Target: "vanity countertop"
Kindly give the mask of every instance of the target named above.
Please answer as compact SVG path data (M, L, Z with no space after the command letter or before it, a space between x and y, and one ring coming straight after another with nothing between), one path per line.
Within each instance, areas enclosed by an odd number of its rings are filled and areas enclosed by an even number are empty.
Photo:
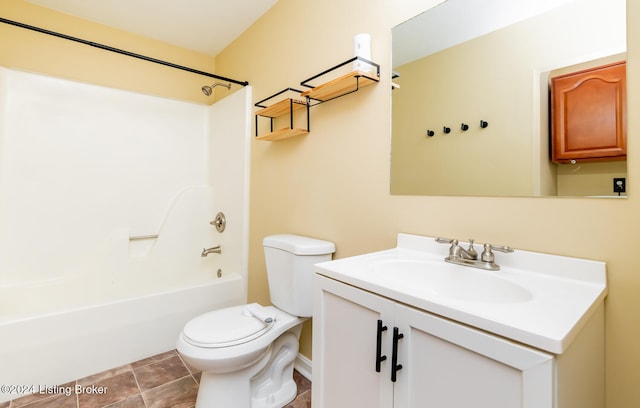
M563 354L591 315L602 303L607 294L606 277L606 266L604 262L517 250L509 254L495 253L496 263L501 266L500 271L491 271L446 263L444 259L448 254L449 246L436 243L435 238L398 233L397 247L391 249L316 264L316 273L458 322L556 354Z

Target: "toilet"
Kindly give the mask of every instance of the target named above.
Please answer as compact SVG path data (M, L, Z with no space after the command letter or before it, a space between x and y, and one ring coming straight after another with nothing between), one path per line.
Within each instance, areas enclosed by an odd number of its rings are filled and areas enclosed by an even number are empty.
M281 408L296 397L297 389L293 377L293 364L298 353L300 332L304 321L312 315L312 289L313 267L316 263L330 260L335 250L335 243L291 234L282 234L265 237L263 243L269 287L272 306L265 306L255 303L225 308L208 312L194 318L186 324L177 341L177 350L188 365L202 371L195 408Z

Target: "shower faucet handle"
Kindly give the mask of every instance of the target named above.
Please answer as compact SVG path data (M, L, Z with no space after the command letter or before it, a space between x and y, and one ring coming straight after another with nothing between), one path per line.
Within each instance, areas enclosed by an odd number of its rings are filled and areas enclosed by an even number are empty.
M225 231L226 225L226 218L224 214L225 213L219 212L216 216L214 220L210 222L210 225L212 225L216 227L217 231L221 233Z

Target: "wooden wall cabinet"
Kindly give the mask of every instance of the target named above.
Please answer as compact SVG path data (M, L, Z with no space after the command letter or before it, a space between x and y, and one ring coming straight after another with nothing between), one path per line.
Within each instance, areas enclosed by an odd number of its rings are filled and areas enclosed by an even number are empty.
M574 163L578 162L622 160L626 159L626 65L623 61L551 78L552 162L557 163Z

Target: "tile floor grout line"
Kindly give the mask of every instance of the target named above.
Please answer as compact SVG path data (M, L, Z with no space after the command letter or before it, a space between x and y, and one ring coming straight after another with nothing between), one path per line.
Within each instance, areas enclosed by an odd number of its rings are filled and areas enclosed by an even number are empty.
M199 388L200 383L196 377L195 378L194 372L193 372L191 367L187 364L179 353L175 353L179 356L178 357L189 373L192 378L198 386Z
M131 366L131 371L133 375L135 381L138 388L139 394L142 399L143 403L145 408L148 408L148 405L145 397L137 377L135 370L133 366ZM141 367L145 367L146 365L145 366L141 366Z
M156 386L147 390L143 391L140 388L140 394L145 404L145 408L148 408L147 402L145 397L145 393L149 392L158 388L170 385L171 384L176 383L184 379L184 378L191 377L194 382L195 382L197 386L199 386L198 382L194 379L192 375L189 372L189 375L185 375L181 377L174 379L170 381Z
M182 380L187 377L191 377L193 380L193 377L189 374L190 375L185 375L181 377L179 377L168 382L163 383L153 387L147 390L143 391L141 389L141 394L154 390L157 388L161 387L178 382L178 381Z

